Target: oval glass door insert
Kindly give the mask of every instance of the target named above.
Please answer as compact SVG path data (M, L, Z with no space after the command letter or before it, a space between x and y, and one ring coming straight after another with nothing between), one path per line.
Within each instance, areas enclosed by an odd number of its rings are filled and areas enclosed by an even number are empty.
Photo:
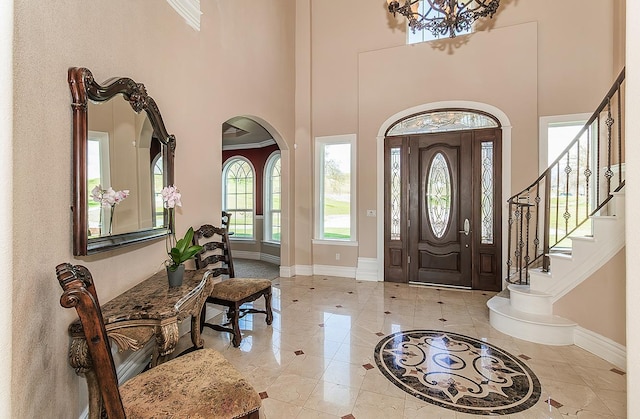
M451 180L449 166L446 159L442 153L437 152L432 160L428 172L426 192L426 206L430 225L434 235L438 238L442 238L447 230L449 223L451 211Z

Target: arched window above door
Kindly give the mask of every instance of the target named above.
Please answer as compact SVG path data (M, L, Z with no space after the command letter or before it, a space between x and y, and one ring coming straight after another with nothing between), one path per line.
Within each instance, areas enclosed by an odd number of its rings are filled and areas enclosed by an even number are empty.
M499 128L500 124L495 118L487 114L476 111L461 109L441 109L410 116L397 122L388 129L386 136L396 136L416 134L423 134L439 132L470 130L488 128Z

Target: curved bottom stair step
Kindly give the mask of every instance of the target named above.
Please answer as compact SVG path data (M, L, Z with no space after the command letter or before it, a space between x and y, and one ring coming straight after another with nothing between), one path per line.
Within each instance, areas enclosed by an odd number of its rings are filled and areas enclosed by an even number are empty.
M577 324L559 316L527 313L514 309L511 305L509 299L496 296L487 301L487 305L490 311L490 324L499 331L508 335L521 339L537 343L549 345L569 345L574 344L574 331Z

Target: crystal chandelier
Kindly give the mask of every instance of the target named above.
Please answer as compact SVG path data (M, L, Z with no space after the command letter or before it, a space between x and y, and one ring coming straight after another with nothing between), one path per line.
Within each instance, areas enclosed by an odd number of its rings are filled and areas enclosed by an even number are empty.
M448 35L453 39L457 33L469 31L473 22L481 17L493 17L499 6L499 0L396 0L387 0L389 12L395 16L397 12L409 19L409 26L414 33L418 30L427 29L436 37ZM421 3L424 3L422 8L420 8Z

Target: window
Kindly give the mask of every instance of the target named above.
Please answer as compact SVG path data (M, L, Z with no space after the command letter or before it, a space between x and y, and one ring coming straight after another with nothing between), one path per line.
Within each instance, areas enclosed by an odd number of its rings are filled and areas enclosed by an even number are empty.
M414 31L408 27L407 30L407 44L412 44L430 41L444 38L434 35L428 28ZM421 1L418 7L418 13L429 18L433 18L444 15L440 12L433 9L429 4L429 2ZM473 32L473 24L468 30L456 31L456 36L468 34ZM449 36L447 34L444 39Z
M152 198L154 227L164 226L164 211L162 193L161 193L164 186L164 170L162 154L160 152L154 159L152 163L152 192L153 196Z
M254 239L254 171L249 161L241 157L235 157L228 160L225 164L223 170L223 209L232 214L229 230L234 233L233 239Z
M88 131L87 152L87 188L89 195L95 186L100 185L102 189L106 189L111 185L109 147L109 134L106 132ZM106 220L110 212L105 208L101 207L99 203L94 201L88 195L88 233L90 237L105 235L108 233L108 224L101 220Z
M540 173L544 172L562 152L575 137L580 129L583 127L591 115L589 114L573 114L571 115L564 115L541 117L539 129L540 134L539 147L539 167Z
M317 214L316 219L316 239L325 240L332 240L355 241L355 134L324 137L316 137L316 185Z
M279 151L272 154L268 159L265 166L264 210L265 218L265 232L264 236L266 241L279 243L281 239L281 156Z

